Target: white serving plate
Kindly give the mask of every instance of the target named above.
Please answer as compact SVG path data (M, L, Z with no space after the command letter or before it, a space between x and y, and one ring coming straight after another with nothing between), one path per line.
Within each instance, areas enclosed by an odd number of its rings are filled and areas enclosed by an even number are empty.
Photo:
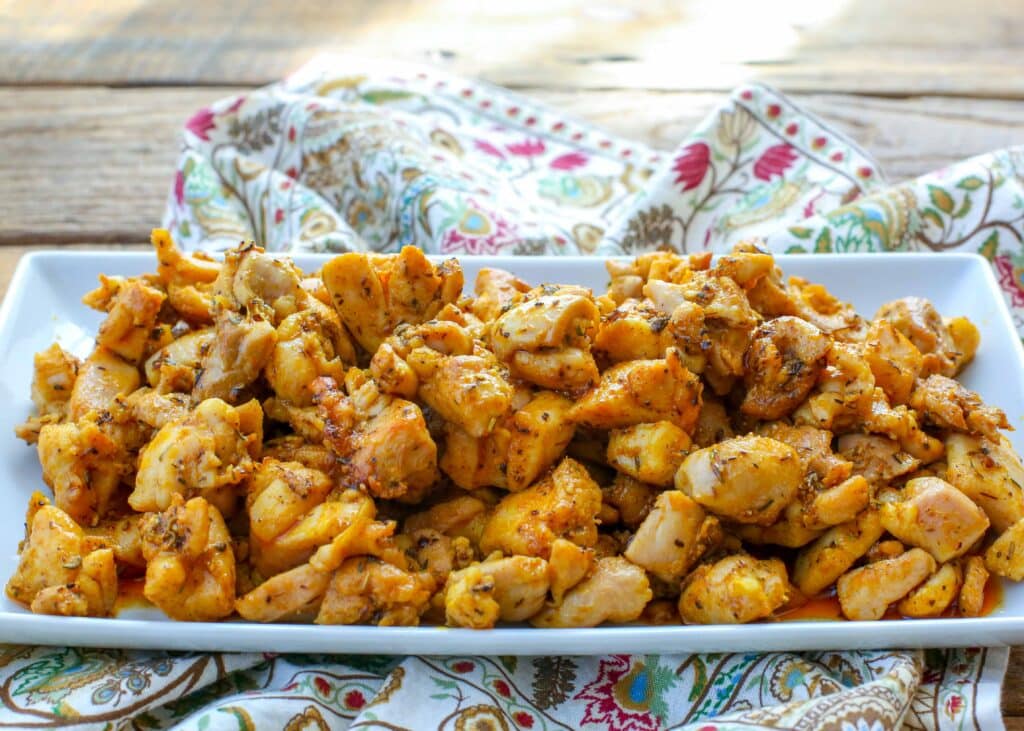
M791 621L740 626L613 626L590 629L540 630L527 627L509 627L483 631L434 627L384 628L365 626L259 625L236 621L217 623L172 622L156 609L130 609L111 619L36 616L4 597L0 601L0 641L38 644L190 650L412 654L514 654L519 655L837 649L1024 644L1024 584L1006 584L1002 606L983 618L869 622ZM88 353L101 316L79 303L82 295L94 286L98 273L132 275L155 269L155 257L142 253L41 252L28 255L20 261L0 311L0 397L7 406L0 411L0 578L4 584L16 567L26 505L32 490L44 488L35 452L14 437L13 427L29 413L32 355L55 340L82 357ZM821 283L869 317L885 301L912 294L929 298L944 315L967 315L982 331L982 345L975 361L965 372L963 383L1006 411L1013 426L1024 428L1024 352L988 264L980 256L960 254L853 254L778 256L783 271ZM502 267L531 282L577 283L603 291L607 281L603 260L591 258L537 258L479 257L462 260L469 284L482 266ZM316 269L329 257L299 254L295 261L308 272ZM1021 430L1009 435L1019 452L1024 446Z

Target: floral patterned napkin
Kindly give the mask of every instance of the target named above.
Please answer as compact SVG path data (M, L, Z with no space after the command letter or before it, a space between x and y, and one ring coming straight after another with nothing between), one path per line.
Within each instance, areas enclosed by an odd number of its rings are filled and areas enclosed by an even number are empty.
M723 250L741 238L759 234L777 252L952 250L980 252L991 261L1020 331L1024 336L1024 147L992 153L897 186L887 185L877 165L856 145L773 90L754 85L740 87L671 155L619 138L500 89L425 68L332 58L309 66L282 82L202 109L188 121L164 223L188 249L222 250L248 238L276 251L396 250L407 243L441 254L634 254L666 246L684 251ZM1000 690L1008 655L1007 649L571 657L432 657L146 653L112 650L0 646L0 726L165 729L504 729L834 729L1001 729Z

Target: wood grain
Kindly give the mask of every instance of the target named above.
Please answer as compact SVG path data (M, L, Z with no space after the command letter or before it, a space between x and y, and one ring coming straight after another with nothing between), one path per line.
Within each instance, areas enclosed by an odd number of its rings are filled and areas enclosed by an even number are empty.
M781 0L775 3L754 3L744 0L630 1L604 4L582 3L577 0L521 0L516 3L480 3L473 0L352 0L330 3L307 0L237 0L229 4L197 0L110 0L100 3L45 1L8 3L0 29L0 83L201 84L258 84L279 78L323 51L431 62L509 86L535 88L619 88L700 91L728 89L745 80L758 79L795 91L903 95L907 93L1024 99L1024 75L1009 72L1024 65L1024 15L1017 0L912 0L896 3L885 0Z
M0 244L59 244L73 242L145 242L150 229L159 223L173 177L177 135L187 117L195 110L219 98L245 90L239 87L118 89L92 88L60 88L0 89L0 139L4 140L0 162ZM1024 140L1024 116L1019 103L995 100L957 100L929 97L894 99L833 94L795 95L793 99L852 137L876 156L891 181L903 180L982 152ZM667 150L677 145L723 97L720 93L536 90L531 94L553 107L594 122L614 132Z

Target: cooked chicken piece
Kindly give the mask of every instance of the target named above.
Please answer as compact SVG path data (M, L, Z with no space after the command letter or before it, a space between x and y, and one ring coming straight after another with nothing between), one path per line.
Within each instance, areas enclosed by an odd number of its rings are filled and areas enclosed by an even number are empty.
M275 397L270 397L263 404L264 415L268 419L287 424L304 440L313 444L323 443L324 438L325 422L319 409L315 406L299 407Z
M671 317L649 304L635 300L628 300L620 305L611 313L603 318L594 340L594 353L600 360L611 364L640 359L655 359L663 357L667 348L676 344L672 331L668 326Z
M675 474L691 447L691 440L683 430L668 420L653 423L641 424L611 432L607 453L608 463L620 471L641 481L662 487L671 486Z
M871 369L877 386L883 389L891 404L907 404L916 379L922 368L923 360L921 354L911 341L887 319L876 319L870 325L864 347L864 358Z
M1017 581L1024 581L1024 518L1001 533L984 554L986 569L993 574Z
M732 439L691 453L684 461L676 475L675 486L712 512L741 523L751 523L767 526L774 522L785 508L796 497L803 475L799 457L794 449L774 439L756 436L746 436Z
M900 502L884 503L880 509L882 525L890 533L903 542L926 550L940 563L956 558L970 549L987 532L989 521L984 512L963 493L942 479L931 477L920 477L907 481Z
M927 464L939 459L943 456L944 448L942 441L924 432L919 426L917 412L910 410L905 404L894 408L890 406L883 390L877 387L873 394L871 408L861 425L863 430L889 437L898 441L902 449L912 456Z
M446 420L455 424L473 437L483 437L493 429L496 422L510 410L513 393L513 388L505 379L498 365L490 359L474 355L458 355L442 358L430 378L420 379L419 395L423 402Z
M922 377L937 373L951 377L969 360L974 351L961 353L946 323L928 300L918 297L907 297L884 304L876 313L875 320L883 319L891 322L896 329L910 341L923 356L921 372ZM968 329L959 321L955 327L963 346L969 350L971 342Z
M492 268L484 268L479 271L475 282L474 289L476 296L471 303L470 308L474 315L484 322L489 322L495 319L518 302L522 295L531 289L530 285L504 270Z
M585 548L565 539L558 538L552 544L548 565L551 598L554 606L559 606L562 602L566 592L575 586L587 576L593 568L596 560L594 549Z
M835 455L832 450L833 436L831 432L810 426L792 426L783 422L771 422L762 425L757 429L759 435L771 438L789 445L797 452L804 472L813 472L823 486L830 487L838 484L850 476L853 466L850 462Z
M424 528L409 534L412 545L411 551L416 565L433 576L438 585L443 586L449 574L469 566L474 561L474 552L469 540L464 537L451 538L431 528Z
M704 527L707 521L717 521L712 517L708 517L702 507L678 490L668 490L659 495L651 511L641 524L624 552L624 556L665 582L678 583L705 551L708 545L700 539L706 537L709 529Z
M46 425L40 430L37 447L44 482L53 490L56 506L83 526L93 526L104 516L127 469L126 457L117 442L92 419L82 419L81 421Z
M247 481L247 511L249 516L251 561L263 576L268 577L306 562L318 547L329 542L357 519L373 520L375 512L372 499L357 490L344 490L327 500L335 485L326 474L299 464L264 459Z
M268 440L264 442L262 454L264 458L271 458L283 462L293 461L323 472L331 473L336 466L336 457L330 449L322 444L309 443L300 436L291 435Z
M21 546L18 567L6 586L6 594L13 600L28 606L35 613L71 616L107 616L111 613L117 594L117 578L113 552L101 538L86 536L79 525L65 512L51 505L41 493L35 492L31 497L26 518L26 538Z
M175 493L165 511L148 514L142 524L143 554L147 562L144 596L173 619L188 621L209 621L223 618L233 613L235 596L235 558L230 534L219 511L200 496L186 501Z
M262 439L262 410L256 400L235 408L216 398L203 401L186 418L166 423L141 452L134 490L128 500L133 509L142 512L167 510L175 494L189 497L199 494L210 499L225 514L233 512L234 495L230 489L241 482L253 469L253 460L258 458Z
M108 409L118 395L128 395L139 387L141 378L138 368L134 365L125 361L113 352L102 347L97 347L81 365L74 383L68 405L68 415L72 420L78 419L91 411L102 411Z
M309 620L316 616L329 585L333 572L342 566L346 559L356 556L373 556L405 572L408 566L405 554L395 546L394 537L395 524L365 519L357 519L325 545L319 547L306 563L269 578L235 602L235 610L245 619L262 622Z
M462 291L463 279L461 267L452 259L437 267L430 263L420 249L406 245L398 255L389 256L348 253L333 258L323 267L321 275L341 320L355 339L366 351L373 353L398 324L423 322L435 316L445 304L455 302Z
M275 322L280 322L305 306L308 296L301 284L301 273L291 261L265 253L263 249L250 242L225 252L224 262L213 288L214 296L225 298L230 302L229 308L235 311L250 309L255 302L265 305L273 309Z
M702 565L692 572L685 582L678 603L679 612L685 622L692 624L734 624L751 622L769 616L788 601L789 591L785 565L778 559L758 560L748 555L731 555L711 564Z
M449 576L445 589L444 596L446 623L450 626L478 629L488 629L494 627L500 619L501 608L494 596L495 584L493 577L487 573L480 564L475 564Z
M597 331L600 314L589 290L571 286L556 287L544 286L531 291L517 304L510 308L491 323L489 342L495 356L510 367L513 375L543 388L576 392L589 388L598 380L598 370L590 351L592 340Z
M872 493L869 481L862 475L854 475L835 486L816 493L803 512L802 519L804 526L813 529L822 529L851 521L863 510L868 507Z
M31 391L31 398L40 416L53 415L62 417L66 415L73 389L81 364L80 360L62 349L58 344L54 343L47 349L34 355L34 370Z
M529 620L536 627L596 627L604 622L621 623L631 622L639 618L647 604L653 597L649 581L644 570L620 556L598 559L591 575L567 592L558 607L547 606Z
M603 498L605 503L615 508L619 513L621 523L631 529L636 529L647 516L652 508L658 493L656 489L629 476L620 473L615 476L612 485L602 490Z
M980 334L976 326L965 317L956 317L952 318L944 318L943 322L954 344L954 352L952 356L955 373L959 373L964 367L972 361L980 344Z
M509 418L507 418L500 421L488 435L480 438L473 437L454 424L445 424L445 450L439 461L439 467L457 486L467 490L473 490L490 486L508 488L508 463L513 432L509 427Z
M824 332L833 336L835 340L845 342L857 342L862 340L866 329L866 323L856 312L852 305L840 301L822 285L811 283L801 277L789 277L786 293L794 311L785 314L793 314L813 324Z
M449 577L445 592L446 617L449 624L479 629L493 627L497 621L520 622L532 616L543 607L550 584L548 565L543 559L520 556L489 558L483 562L453 573Z
M881 619L890 605L906 596L936 571L937 564L930 554L919 548L914 548L895 558L875 562L849 572L840 577L837 582L837 593L843 615L848 619L857 621Z
M927 421L941 428L981 435L991 439L997 439L999 434L998 430L1011 428L1004 412L998 408L986 406L976 393L965 388L956 381L941 375L933 375L918 383L911 396L910 405L921 414Z
M552 391L541 391L512 415L506 467L507 488L512 491L522 490L531 484L561 456L575 433L575 425L568 417L574 402Z
M808 597L816 596L833 583L876 543L884 532L877 509L868 508L853 521L833 527L797 555L792 576L793 583Z
M272 323L264 318L264 313L251 307L246 316L221 306L215 316L215 334L211 345L203 356L192 392L193 399L198 402L211 398L218 398L231 403L236 403L243 398L247 388L259 375L274 354L277 338L277 333Z
M780 317L760 324L754 332L745 358L746 373L743 381L747 390L740 408L745 414L768 420L778 419L792 412L809 394L825 364L824 359L831 345L829 338L811 324L795 317Z
M284 318L277 329L276 343L265 369L267 379L278 398L298 407L306 407L312 405L311 383L320 376L329 376L338 381L344 380L345 364L335 348L335 342L342 337L340 323L321 318L318 312L307 309ZM327 310L336 319L333 311Z
M969 497L983 509L997 532L1002 532L1024 518L1024 467L1009 441L1002 434L995 439L990 439L953 433L946 437L946 446L948 463L947 480Z
M120 566L131 567L137 569L145 569L146 562L142 549L142 521L146 518L146 514L132 513L131 514L114 518L108 518L100 522L96 526L85 528L87 535L102 539L113 550L116 563Z
M874 377L870 368L854 346L845 343L834 342L826 358L827 366L819 377L817 385L804 403L799 406L793 414L794 423L810 425L841 432L864 419L870 412L875 386Z
M902 450L898 442L881 436L851 433L840 437L838 443L839 453L853 464L852 473L861 475L874 485L884 484L897 477L913 472L920 465L920 461Z
M941 616L953 603L959 594L962 583L962 571L957 563L947 563L940 566L937 571L898 603L897 610L903 617L928 618Z
M720 256L716 261L712 271L719 276L726 276L730 278L746 290L753 288L761 279L771 274L774 267L774 259L771 254L760 250L747 250L736 246L731 253Z
M104 347L128 361L137 364L153 350L154 333L159 340L159 331L155 332L159 312L166 298L165 293L139 280L135 280L121 287L111 302L106 319L100 324L96 340L98 346Z
M435 587L433 577L427 573L414 573L406 571L373 557L362 556L347 559L333 574L315 620L316 624L375 624L381 626L415 626L419 624L420 617L429 607L429 601Z
M159 429L169 422L184 419L191 407L191 400L187 394L173 392L163 393L148 387L142 387L133 392L124 399L124 404L133 418L153 429Z
M738 524L729 526L729 531L745 541L757 545L771 544L794 548L800 548L821 536L822 528L805 525L805 509L798 500L788 504L777 521L767 526L751 524Z
M700 447L706 447L724 440L731 439L735 434L724 405L713 396L706 393L702 395L702 403L697 422L692 434L693 443Z
M414 398L418 392L419 384L418 376L409 364L396 350L392 343L384 341L374 354L371 360L369 368L371 376L383 393L408 399Z
M376 497L418 500L437 480L437 450L419 406L412 402L393 398L379 392L373 382L366 379L362 372L352 368L346 379L347 397L340 392L332 378L320 378L313 384L314 400L325 423L324 438L338 456L341 464L340 477L342 484L353 487L363 485Z
M168 302L175 311L191 323L207 324L212 322L212 287L222 266L203 251L185 255L177 248L166 229L153 229L151 239L158 261L158 275L168 294Z
M561 537L585 547L592 547L597 539L596 517L601 507L601 491L582 465L570 458L564 458L553 471L525 490L507 495L495 508L487 522L480 538L480 546L483 553L499 550L504 553L548 558L555 539Z
M164 393L175 391L191 393L199 374L203 359L212 346L216 335L214 328L205 328L184 334L149 357L145 364L146 381L159 392Z
M908 549L899 541L891 538L880 540L874 544L863 557L865 563L871 563L877 561L896 557L904 553Z
M601 429L620 429L647 422L670 421L688 433L694 428L700 411L702 386L699 377L689 371L683 366L675 349L670 349L663 360L633 361L614 366L602 374L600 383L577 401L570 414L574 422Z
M966 617L979 617L984 609L985 595L985 588L990 576L982 557L973 555L965 558L962 565L964 578L957 601L960 615Z
M487 504L480 498L464 495L447 501L439 503L422 512L409 515L404 522L404 531L411 534L429 528L451 537L465 536L474 544L478 543L481 531L487 516Z

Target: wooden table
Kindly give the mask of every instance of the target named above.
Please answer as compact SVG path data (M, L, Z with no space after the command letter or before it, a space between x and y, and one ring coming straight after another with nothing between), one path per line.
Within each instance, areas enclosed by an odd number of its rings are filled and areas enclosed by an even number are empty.
M26 249L42 246L138 246L159 220L171 179L177 132L190 112L216 99L274 80L321 52L343 52L427 62L516 89L623 134L669 150L735 84L754 79L773 84L856 139L878 158L890 180L902 180L984 151L1024 141L1024 19L1019 0L829 0L642 2L597 2L582 0L520 0L514 3L480 3L469 0L351 0L329 3L306 0L157 0L106 0L102 2L0 2L0 288L5 288L15 262ZM1024 647L1013 651L1002 702L1009 729L1024 729Z

